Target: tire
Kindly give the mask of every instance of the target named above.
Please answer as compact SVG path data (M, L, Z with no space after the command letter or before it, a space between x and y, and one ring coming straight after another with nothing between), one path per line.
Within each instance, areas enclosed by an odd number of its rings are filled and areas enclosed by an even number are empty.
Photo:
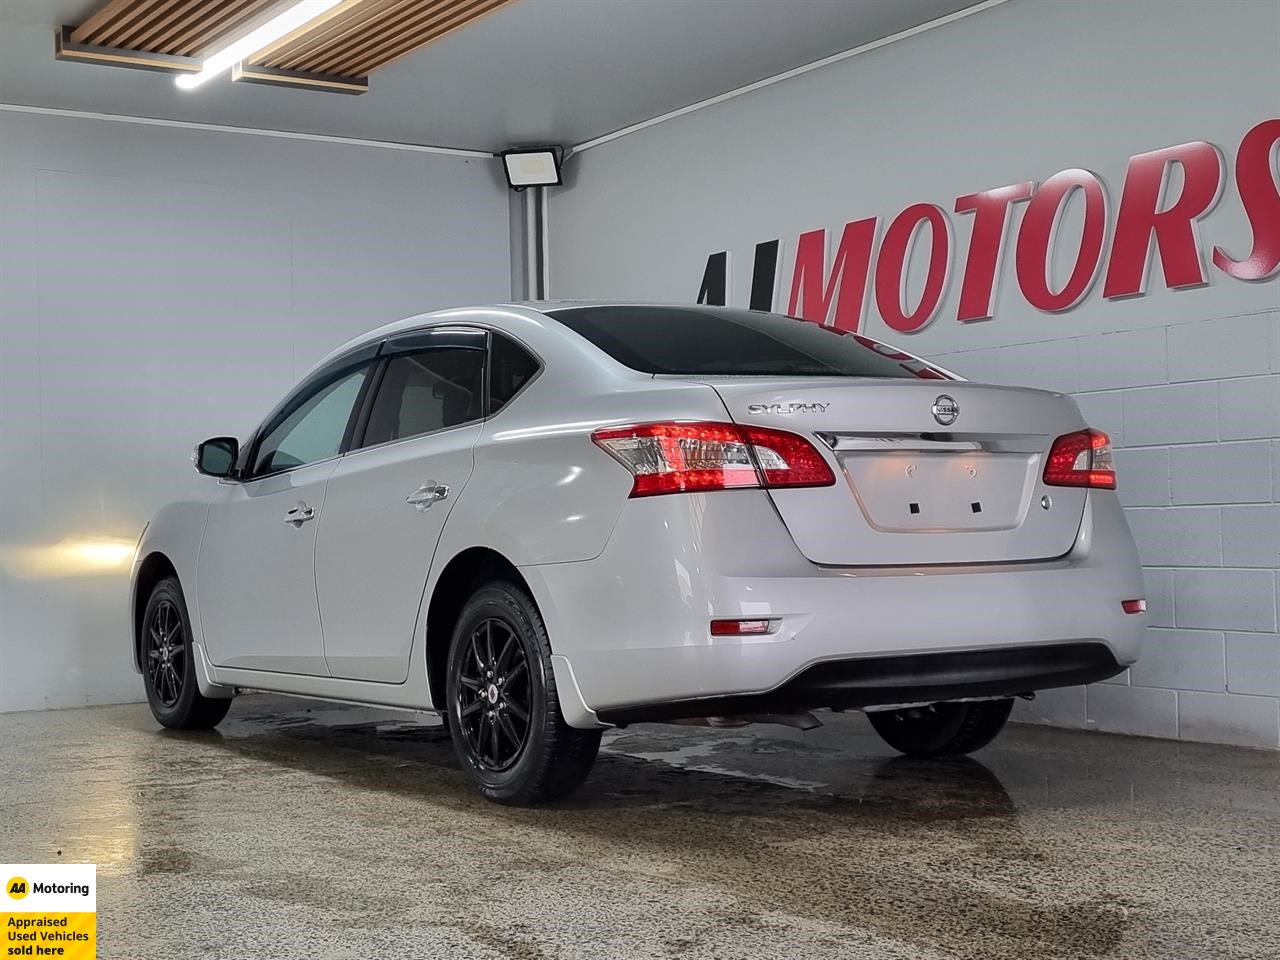
M867 716L875 730L887 744L907 756L931 758L954 757L965 755L988 745L1005 726L1013 705L1012 698L992 701L946 702L933 704L926 707L870 712Z
M551 648L540 613L524 589L507 582L491 582L478 589L463 608L454 629L447 666L448 727L460 764L487 799L510 805L532 805L565 796L583 783L596 758L602 731L568 727L561 713L550 659Z
M164 727L177 730L205 730L213 728L226 716L231 704L230 698L220 699L206 698L199 692L192 652L190 622L181 587L175 578L162 579L153 589L143 615L141 661L147 698L153 717Z

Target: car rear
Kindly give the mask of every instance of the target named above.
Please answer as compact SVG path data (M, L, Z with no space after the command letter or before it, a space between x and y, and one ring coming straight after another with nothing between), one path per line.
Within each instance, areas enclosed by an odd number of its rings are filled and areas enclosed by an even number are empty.
M585 306L547 312L633 372L703 384L720 398L722 418L638 420L596 429L592 442L632 476L632 489L603 553L591 561L542 568L553 637L586 703L606 722L835 707L869 707L971 697L1005 696L1110 677L1136 658L1144 628L1141 569L1117 499L1108 438L1087 426L1071 398L1043 391L973 384L890 346L789 318L724 308Z

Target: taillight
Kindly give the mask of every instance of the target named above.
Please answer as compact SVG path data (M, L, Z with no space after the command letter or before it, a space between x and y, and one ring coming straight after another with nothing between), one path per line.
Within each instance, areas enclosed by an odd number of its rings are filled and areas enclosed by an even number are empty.
M662 422L596 430L591 440L625 466L633 475L632 497L738 488L829 486L835 483L834 473L813 445L805 437L783 431L752 426L710 422Z
M1057 437L1050 450L1043 475L1043 482L1048 485L1116 489L1116 478L1109 435L1100 431L1087 429Z
M783 431L743 425L740 429L747 441L764 479L763 486L767 488L828 486L835 484L835 477L831 469L811 442L799 435Z

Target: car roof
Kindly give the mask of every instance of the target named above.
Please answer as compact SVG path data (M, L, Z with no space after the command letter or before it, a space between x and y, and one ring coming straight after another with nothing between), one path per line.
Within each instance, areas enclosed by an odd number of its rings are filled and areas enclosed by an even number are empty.
M581 308L667 308L713 314L721 311L773 313L777 311L755 311L723 305L617 299L572 299L562 298L533 301L508 301L483 305L449 308L416 315L383 325L353 339L325 356L308 371L307 377L346 354L388 338L434 326L451 324L488 326L529 345L536 339L547 345L546 337L550 336L568 346L571 342L586 355L607 363L615 375L626 367L585 339L569 336L566 328L554 318L554 314ZM952 378L965 379L932 361L926 361ZM874 341L892 347L883 341Z
M683 303L667 303L632 300L571 299L514 301L446 309L415 315L380 326L348 341L325 356L310 369L314 371L347 353L388 337L434 325L452 323L464 324L476 323L514 332L509 322L532 321L541 325L550 312L585 307L677 307L681 309L725 309L721 307Z

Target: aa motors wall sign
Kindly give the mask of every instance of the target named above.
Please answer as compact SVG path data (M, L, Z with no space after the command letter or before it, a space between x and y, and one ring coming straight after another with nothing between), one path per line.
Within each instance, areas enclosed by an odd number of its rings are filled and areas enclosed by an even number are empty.
M1066 169L1039 183L1025 181L958 197L952 211L971 225L967 253L960 264L951 217L940 205L923 201L906 207L883 227L880 216L846 222L830 257L832 232L824 228L801 233L796 243L787 308L789 314L851 331L860 329L869 291L886 326L903 334L917 333L937 319L952 272L961 269L956 321L969 322L992 319L1005 250L1012 248L1018 287L1027 304L1050 314L1068 310L1080 303L1103 277L1102 296L1110 301L1145 294L1153 256L1157 251L1165 285L1177 289L1207 285L1212 269L1240 281L1265 281L1280 273L1280 119L1269 119L1247 131L1234 156L1235 192L1253 233L1251 250L1233 251L1203 243L1198 223L1223 200L1229 163L1219 146L1199 140L1131 156L1118 202L1113 212L1105 182L1087 169ZM776 239L756 244L749 297L750 308L770 310L782 305L776 289L783 243ZM1078 194L1083 200L1082 224L1068 277L1055 287L1050 271L1061 242L1057 230L1064 208ZM698 295L699 303L726 304L729 279L729 251L709 255ZM906 275L915 244L928 244L923 289L913 297L907 295ZM1009 237L1014 206L1025 203L1015 236Z

